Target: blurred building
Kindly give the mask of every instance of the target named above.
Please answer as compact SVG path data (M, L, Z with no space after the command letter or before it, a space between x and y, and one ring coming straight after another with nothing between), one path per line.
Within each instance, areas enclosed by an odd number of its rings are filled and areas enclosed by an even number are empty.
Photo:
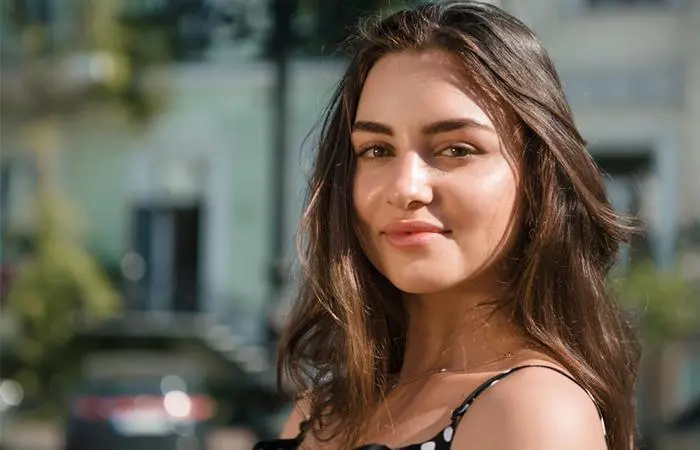
M88 244L92 252L123 281L131 319L123 326L166 329L180 332L196 322L209 332L215 324L224 328L218 336L205 338L220 353L233 355L238 342L261 343L269 299L271 210L273 126L271 94L274 82L274 65L260 57L271 18L260 2L204 2L219 5L230 19L217 23L216 16L196 8L181 21L184 56L168 65L159 79L167 89L167 108L145 128L133 128L109 108L97 108L62 120L63 139L59 150L60 184L80 208L89 222ZM599 164L609 174L607 181L613 203L622 212L639 213L648 225L648 232L634 247L630 259L650 257L662 267L672 266L678 258L680 237L700 221L700 178L695 174L700 165L700 11L699 0L496 0L534 28L550 51L561 76L577 122ZM286 223L289 255L293 254L292 238L303 197L307 165L314 141L309 134L345 65L342 61L301 56L294 57L290 70ZM31 230L31 221L23 207L31 190L32 171L17 134L2 121L2 230ZM673 346L665 355L661 416L654 414L653 420L672 420L700 396L700 351L697 343L685 342ZM53 33L75 40L81 2L75 0L35 1L26 4L53 5ZM301 14L298 27L311 19ZM169 4L165 2L140 2L144 5ZM2 27L9 38L12 28ZM668 448L682 449L672 442Z
M3 242L3 278L29 252L35 228L32 199L36 176L33 155L21 126L27 118L13 107L32 97L22 82L22 53L28 36L20 35L15 23L23 21L45 25L50 49L46 66L67 103L84 99L76 93L114 75L116 62L90 46L98 27L115 24L105 14L164 31L145 38L144 46L165 41L173 58L146 72L151 89L158 92L167 106L150 120L133 121L115 101L97 98L55 115L51 119L59 132L57 146L50 150L57 169L57 186L76 206L75 214L86 227L86 245L124 293L125 312L115 320L78 330L95 347L150 349L179 353L191 365L203 368L221 395L245 397L242 415L252 417L259 433L269 433L266 408L279 406L279 400L270 396L274 380L264 321L264 297L268 291L269 181L267 174L270 141L268 99L271 80L269 66L248 62L250 53L259 51L259 46L236 43L236 27L224 15L235 14L238 2L218 2L220 8L232 4L233 11L211 9L211 1L137 1L31 0L1 2L3 108L1 210Z

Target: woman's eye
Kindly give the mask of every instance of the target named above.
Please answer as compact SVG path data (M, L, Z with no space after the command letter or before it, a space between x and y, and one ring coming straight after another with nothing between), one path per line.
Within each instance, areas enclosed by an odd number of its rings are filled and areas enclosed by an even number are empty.
M465 146L451 146L444 149L439 152L439 155L454 158L465 158L472 155L476 152L474 148Z
M375 145L362 150L359 155L360 157L367 158L380 158L384 157L389 156L389 149L385 147Z

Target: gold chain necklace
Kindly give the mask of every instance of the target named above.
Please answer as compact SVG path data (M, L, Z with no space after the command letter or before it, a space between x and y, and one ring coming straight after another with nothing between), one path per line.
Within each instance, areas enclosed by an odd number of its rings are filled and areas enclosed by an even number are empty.
M509 351L502 355L494 359L478 365L469 367L470 368L457 369L441 368L432 370L404 381L399 380L390 386L390 390L393 390L401 385L405 385L436 374L447 373L464 373L474 369L484 367L489 365L512 357L513 353Z

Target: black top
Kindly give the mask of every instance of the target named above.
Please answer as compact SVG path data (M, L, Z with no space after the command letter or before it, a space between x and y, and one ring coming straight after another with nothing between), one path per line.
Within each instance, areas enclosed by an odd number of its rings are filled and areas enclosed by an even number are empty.
M493 385L513 373L528 367L540 367L553 370L565 376L581 387L578 382L568 374L557 368L544 365L524 365L509 369L490 378L477 387L452 413L449 425L430 440L395 449L379 444L370 444L359 447L354 450L450 450L452 439L458 424L476 398ZM291 439L278 439L260 442L252 450L294 450L298 449L309 426L308 420L302 423L299 435ZM605 435L605 424L598 410L603 429Z

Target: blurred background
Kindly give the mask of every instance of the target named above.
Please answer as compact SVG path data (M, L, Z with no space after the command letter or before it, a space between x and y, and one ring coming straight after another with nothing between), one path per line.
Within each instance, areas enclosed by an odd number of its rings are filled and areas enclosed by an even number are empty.
M104 449L248 449L256 439L275 436L289 408L289 399L275 391L274 346L295 290L293 241L315 138L313 130L347 61L337 48L358 17L416 2L377 0L0 0L0 163L0 446L3 450ZM700 107L700 0L494 0L535 28L554 58L579 126L605 175L610 197L619 211L641 217L646 231L625 248L611 283L639 329L644 351L638 394L639 424L643 449L700 449Z

